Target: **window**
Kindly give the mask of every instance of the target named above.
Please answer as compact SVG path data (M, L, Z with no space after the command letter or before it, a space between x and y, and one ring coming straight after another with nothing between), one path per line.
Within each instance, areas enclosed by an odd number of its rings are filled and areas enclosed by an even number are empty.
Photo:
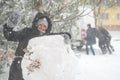
M119 19L120 21L120 13L117 13L116 17L118 21Z
M108 0L103 0L103 5L105 6L109 6L110 1Z
M101 15L101 19L106 20L108 19L108 13L104 13Z
M120 0L116 0L116 3L119 7L120 5Z

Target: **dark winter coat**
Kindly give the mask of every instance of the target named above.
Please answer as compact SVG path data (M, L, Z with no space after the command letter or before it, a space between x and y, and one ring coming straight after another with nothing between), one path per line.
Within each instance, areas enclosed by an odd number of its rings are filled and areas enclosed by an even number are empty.
M12 29L9 25L5 24L3 27L5 28L3 28L4 36L8 41L12 41L19 42L17 49L15 53L16 56L23 56L24 54L23 49L27 47L28 42L31 38L39 36L44 35L43 33L38 30L37 31L37 26L36 26L39 19L46 18L48 22L48 26L47 30L45 34L50 33L51 27L51 22L49 18L41 13L38 13L35 17L33 21L32 26L31 28L24 28L23 30L19 31L13 31L13 27Z
M98 30L107 38L105 39L111 40L111 36L108 31L104 28L103 27L99 27Z
M16 50L15 55L19 57L16 57L12 63L11 68L10 66L9 79L7 80L24 80L22 75L21 62L23 55L24 57L25 52L22 50L27 47L28 43L28 41L32 38L44 35L45 34L50 33L51 29L51 22L49 18L41 13L38 13L35 17L32 23L32 27L30 28L25 28L20 31L13 31L13 27L12 29L8 24L4 24L3 27L3 32L4 36L8 41L12 41L19 42L18 46ZM37 29L37 24L40 18L41 20L42 18L46 18L48 22L48 27L46 33L43 33L38 30Z
M99 27L98 29L103 35L105 39L104 42L105 44L110 45L111 37L111 36L107 30L103 27Z
M88 45L92 45L96 43L96 40L95 29L90 27L87 29L86 36L87 34L86 39L87 42L85 43Z
M99 47L103 47L101 46L106 44L106 39L104 35L105 34L101 34L103 33L98 29L98 31L96 28L96 37L98 38L99 42Z

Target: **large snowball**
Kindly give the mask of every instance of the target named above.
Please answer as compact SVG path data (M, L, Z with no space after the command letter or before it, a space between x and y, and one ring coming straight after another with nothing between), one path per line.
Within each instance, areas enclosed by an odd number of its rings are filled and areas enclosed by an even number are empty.
M23 76L25 80L75 80L75 76L78 71L77 67L78 61L78 59L76 57L69 44L65 44L64 42L64 38L62 36L58 35L54 35L50 36L47 36L37 37L30 40L28 44L27 48L31 54L32 55L28 55L28 53L25 54L23 59L22 62Z

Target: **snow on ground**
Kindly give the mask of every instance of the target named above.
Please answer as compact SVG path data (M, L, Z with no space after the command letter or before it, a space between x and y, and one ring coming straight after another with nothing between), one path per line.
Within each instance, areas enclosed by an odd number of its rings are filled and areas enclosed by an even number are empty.
M96 45L98 44L94 45L95 52L96 54L94 57L91 53L88 55L86 55L85 47L83 47L83 49L79 51L75 51L75 53L78 59L79 59L79 64L78 62L79 66L78 65L79 69L79 73L75 74L76 78L76 80L120 80L120 75L119 77L120 71L120 46L119 48L120 42L120 31L112 31L110 32L112 36L112 45L114 46L115 50L113 53L114 54L110 54L108 53L104 55L102 54L98 46ZM0 74L0 80L7 80L8 76L8 71L4 72L6 73Z
M94 47L96 54L95 56L91 55L93 54L91 53L88 55L85 54L85 50L80 51L82 52L77 53L78 57L79 57L80 65L80 73L78 74L77 75L78 80L120 80L120 75L119 77L120 71L120 47L119 48L120 42L120 31L114 31L109 33L112 35L112 42L111 42L115 49L115 53L114 51L113 54L106 53L108 54L103 55L97 45L94 45Z

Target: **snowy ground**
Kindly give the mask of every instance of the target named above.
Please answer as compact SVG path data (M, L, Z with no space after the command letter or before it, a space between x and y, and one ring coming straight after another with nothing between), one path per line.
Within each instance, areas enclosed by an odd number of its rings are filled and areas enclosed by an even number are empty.
M84 54L87 52L85 52L85 48L84 48L80 51L75 51L75 53L79 59L79 63L80 61L79 66L80 71L77 75L76 73L76 79L79 80L120 80L120 75L119 77L120 71L120 46L119 48L120 42L120 31L114 31L110 32L112 36L112 45L114 46L115 50L116 51L112 53L114 54L110 54L108 53L104 55L103 55L97 45L98 44L94 45L95 52L96 54L94 57L91 53L88 55ZM0 80L7 80L8 76L8 69L5 73L1 74L0 75Z
M104 54L106 55L101 54L101 52L97 45L94 46L95 51L96 55L94 57L92 54L88 55L85 54L85 50L83 50L80 52L75 53L78 55L80 62L80 71L81 71L77 76L78 80L120 80L120 75L119 77L120 71L120 47L119 48L120 42L120 31L112 31L114 32L110 32L112 36L112 45L114 46L115 50L116 51L112 53L114 54L108 54L110 53Z

